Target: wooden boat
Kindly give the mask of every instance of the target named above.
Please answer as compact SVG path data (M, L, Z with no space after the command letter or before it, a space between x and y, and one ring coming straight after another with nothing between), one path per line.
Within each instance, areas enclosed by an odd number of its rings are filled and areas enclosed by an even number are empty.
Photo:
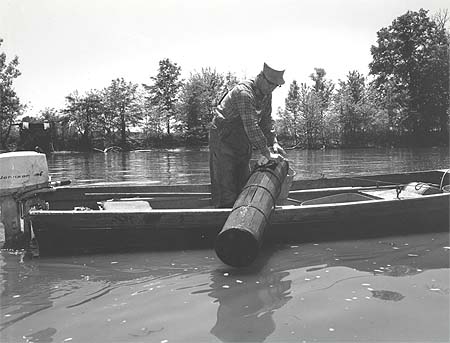
M149 249L175 249L191 247L212 247L215 238L227 219L231 209L215 209L210 204L210 185L163 185L127 183L104 183L94 185L59 187L43 191L39 195L46 203L45 209L30 209L28 216L41 254L78 252L144 248ZM264 242L299 242L355 238L427 232L449 231L450 186L448 169L432 171L303 180L294 180L286 200L276 206L271 216L271 224L264 234Z

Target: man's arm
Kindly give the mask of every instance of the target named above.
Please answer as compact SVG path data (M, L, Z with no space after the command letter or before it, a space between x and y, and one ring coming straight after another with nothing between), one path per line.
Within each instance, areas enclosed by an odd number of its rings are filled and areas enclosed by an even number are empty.
M270 94L266 99L263 105L263 109L261 119L260 126L270 146L272 146L274 152L280 154L284 157L286 156L286 152L284 150L279 144L277 139L275 127L274 122L272 115L272 97Z
M245 131L250 142L255 148L259 150L261 154L268 158L270 157L270 151L267 145L267 140L265 135L260 127L258 117L253 99L249 93L241 90L236 97L236 105L238 114L241 118Z

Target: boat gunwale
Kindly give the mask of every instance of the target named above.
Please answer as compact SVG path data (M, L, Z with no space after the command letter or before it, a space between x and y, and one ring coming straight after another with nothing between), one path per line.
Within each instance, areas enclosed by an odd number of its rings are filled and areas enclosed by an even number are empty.
M99 214L100 213L105 215L109 214L113 215L114 214L122 215L127 214L177 214L181 215L185 213L187 214L200 213L224 213L231 212L233 208L171 208L169 209L163 209L135 210L129 209L123 211L95 209L87 210L35 210L31 209L28 213L29 217L62 215L73 214L82 214L90 216ZM274 213L281 211L287 211L304 209L323 208L334 208L354 206L357 204L362 205L378 203L390 203L421 201L427 199L450 197L450 192L444 192L444 193L424 195L416 197L410 197L391 199L378 199L362 200L346 202L306 205L295 204L283 205L275 205Z

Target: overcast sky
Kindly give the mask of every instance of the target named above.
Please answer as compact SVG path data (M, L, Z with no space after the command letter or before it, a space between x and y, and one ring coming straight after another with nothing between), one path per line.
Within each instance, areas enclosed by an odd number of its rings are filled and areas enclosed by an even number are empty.
M368 74L368 65L371 60L370 47L376 43L376 31L390 25L394 19L409 10L428 9L430 15L449 7L449 0L197 0L0 0L0 35L4 40L1 50L6 52L8 61L15 55L19 57L21 75L15 83L16 91L23 102L30 105L29 115L34 115L46 107L63 108L65 96L76 90L82 93L91 89L100 89L109 85L112 79L120 77L135 83L150 83L149 77L157 74L159 60L167 58L181 66L183 78L204 67L211 67L220 72L233 72L239 77L252 77L260 71L265 61L274 68L285 69L286 84L274 92L274 108L283 105L291 81L307 82L315 67L323 67L332 81L345 78L349 71L356 70L364 74Z

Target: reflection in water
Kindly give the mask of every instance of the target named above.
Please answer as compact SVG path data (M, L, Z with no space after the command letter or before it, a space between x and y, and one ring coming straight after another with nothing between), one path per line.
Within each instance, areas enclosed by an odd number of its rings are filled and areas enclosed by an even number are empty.
M387 238L277 246L263 251L261 263L244 270L231 269L224 266L211 250L149 252L74 256L21 260L20 256L4 252L0 254L1 317L0 338L2 342L22 341L23 335L30 341L51 341L60 342L70 338L74 341L110 342L163 341L260 341L375 341L379 340L390 341L430 340L443 341L447 338L449 318L448 299L449 238L447 233ZM419 323L411 328L410 322Z
M240 342L247 341L262 342L274 331L276 326L272 316L275 310L279 309L284 305L292 298L289 294L291 280L282 280L290 274L287 272L266 272L248 276L244 275L230 276L229 273L217 272L212 273L212 282L210 286L212 290L208 295L216 300L219 304L216 323L210 332L224 342Z

